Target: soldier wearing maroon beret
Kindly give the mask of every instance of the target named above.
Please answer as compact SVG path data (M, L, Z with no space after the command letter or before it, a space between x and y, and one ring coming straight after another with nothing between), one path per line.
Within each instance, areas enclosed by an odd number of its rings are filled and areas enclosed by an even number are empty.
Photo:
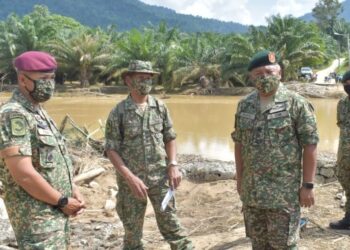
M46 102L53 95L55 84L54 78L57 65L55 58L46 52L36 51L28 51L18 56L14 61L14 66L17 72L18 87L14 92L12 98L0 108L0 177L3 182L5 194L4 199L11 223L15 233L19 249L67 249L69 245L69 230L68 217L82 212L85 205L83 198L73 183L72 179L73 171L72 164L62 136L53 121L42 107L41 103Z

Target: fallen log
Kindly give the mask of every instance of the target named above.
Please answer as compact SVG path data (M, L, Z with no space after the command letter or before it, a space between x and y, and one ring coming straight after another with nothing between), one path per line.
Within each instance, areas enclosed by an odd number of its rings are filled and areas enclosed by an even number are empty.
M87 180L90 180L105 172L106 170L104 168L100 167L99 168L93 169L78 175L77 176L73 178L74 183L78 184L79 183L83 182Z

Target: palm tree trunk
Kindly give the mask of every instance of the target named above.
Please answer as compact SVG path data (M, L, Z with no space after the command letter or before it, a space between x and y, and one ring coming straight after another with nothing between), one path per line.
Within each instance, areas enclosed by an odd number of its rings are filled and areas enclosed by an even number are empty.
M89 80L87 70L88 69L84 68L82 70L81 68L80 76L80 80L81 86L82 88L86 88L89 87Z

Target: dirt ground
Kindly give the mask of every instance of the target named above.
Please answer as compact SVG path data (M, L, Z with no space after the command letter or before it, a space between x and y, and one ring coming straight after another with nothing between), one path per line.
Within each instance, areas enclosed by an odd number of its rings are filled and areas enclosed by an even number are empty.
M235 189L235 180L219 181L207 183L195 183L184 180L181 185L176 194L178 214L182 224L187 230L193 242L196 249L220 250L225 249L251 249L250 241L245 236L245 232L243 220L241 212L241 203ZM328 226L329 222L342 217L343 213L339 205L340 201L335 199L335 195L340 191L340 185L336 182L322 185L315 187L316 199L316 205L312 208L302 210L302 217L308 217L309 221L306 228L301 233L301 239L299 245L299 249L317 249L321 250L330 249L350 249L350 241L349 232L329 230ZM114 232L115 237L119 237L120 244L111 249L121 249L123 230L118 217L114 211L108 215L102 211L106 200L109 196L107 191L112 187L116 185L113 170L110 170L93 180L101 186L97 188L91 188L86 185L82 185L81 189L86 198L88 209L83 215L74 219L74 223L90 223L91 221L114 222L117 226ZM153 249L155 250L170 249L166 242L162 240L157 228L152 207L149 205L147 209L144 228L144 235L145 249Z

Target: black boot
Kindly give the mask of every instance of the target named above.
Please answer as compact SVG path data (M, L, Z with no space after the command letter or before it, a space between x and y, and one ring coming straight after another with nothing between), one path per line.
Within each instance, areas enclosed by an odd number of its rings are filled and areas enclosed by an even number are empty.
M331 222L329 225L329 226L331 229L346 230L350 230L350 212L346 212L345 216L344 218L340 220L335 222Z

